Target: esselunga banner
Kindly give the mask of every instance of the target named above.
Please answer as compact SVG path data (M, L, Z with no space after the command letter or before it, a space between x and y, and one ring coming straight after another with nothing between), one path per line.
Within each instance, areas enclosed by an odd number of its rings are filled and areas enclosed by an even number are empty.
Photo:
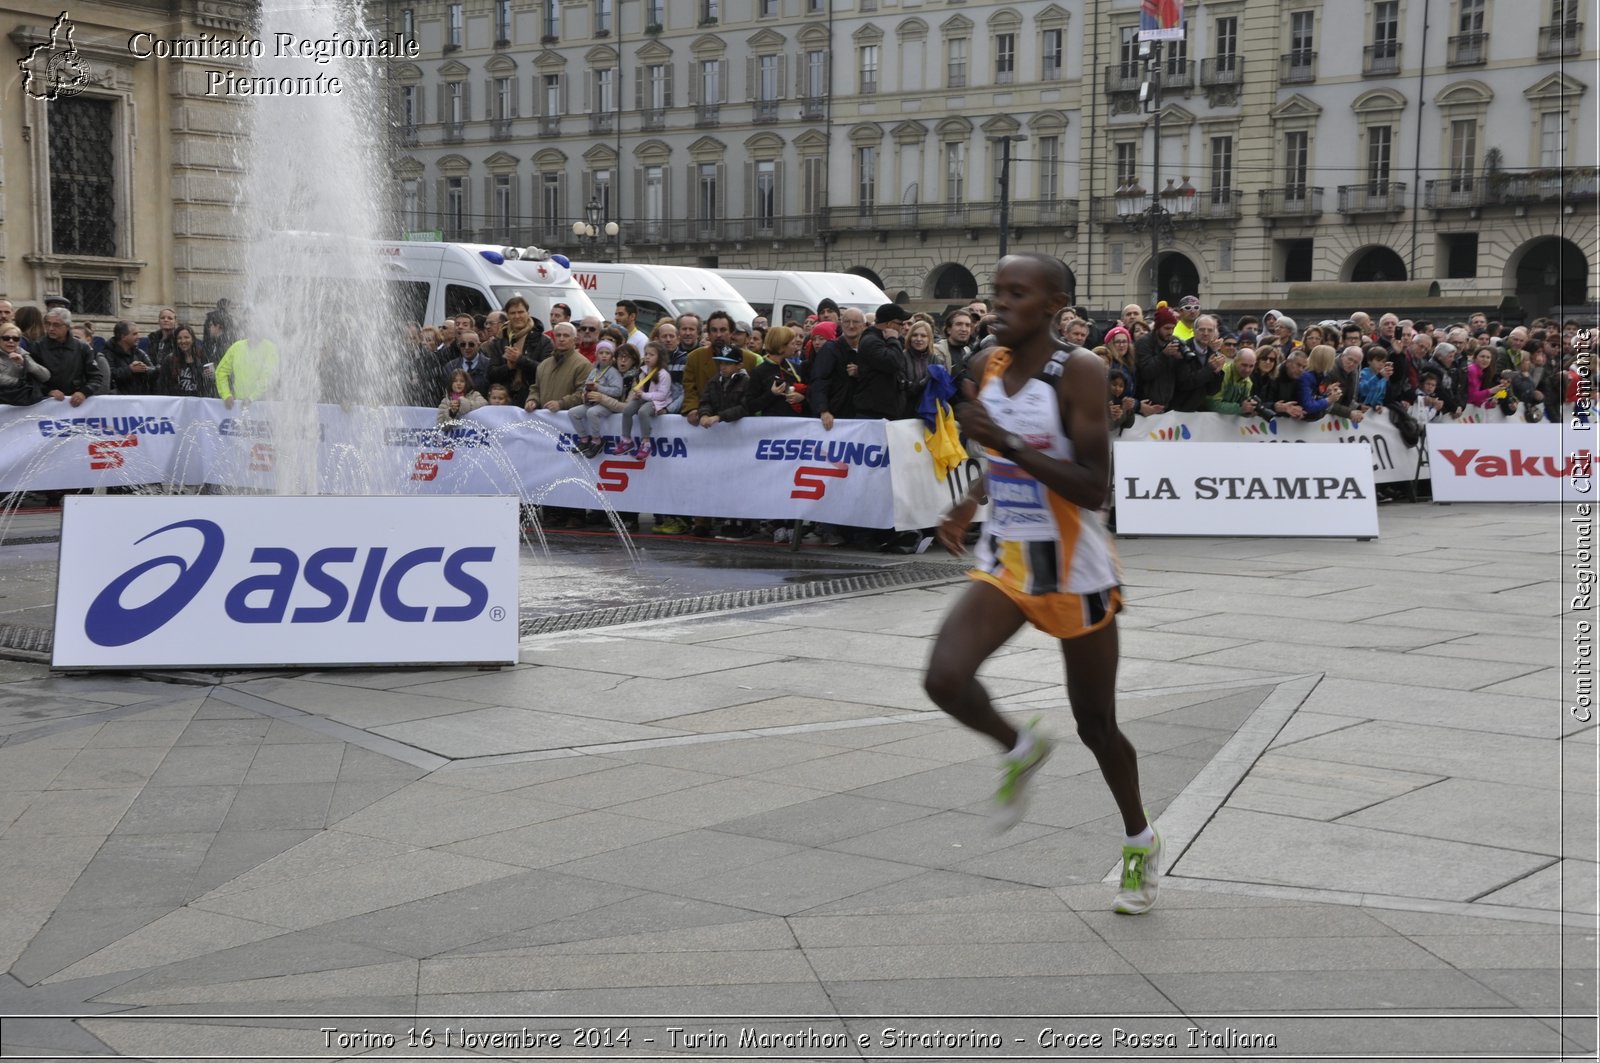
M0 407L0 491L106 488L142 484L215 485L251 491L356 495L500 494L551 506L599 508L603 500L618 510L772 520L801 519L861 527L928 528L982 470L973 460L937 476L920 421L839 420L830 432L810 418L751 418L701 429L676 416L659 417L642 455L622 446L619 415L607 417L603 451L592 460L577 453L567 414L488 406L441 428L433 409L322 406L292 409L265 402L227 408L220 400L116 396L91 399L78 407L50 400L28 407ZM1378 483L1428 477L1423 449L1407 446L1385 413L1356 422L1332 417L1309 423L1207 414L1167 414L1139 419L1117 439L1175 444L1239 442L1364 443ZM1473 410L1467 420L1503 421L1496 411Z
M518 637L518 502L513 497L458 496L447 498L219 495L75 496L64 500L52 665L57 668L516 663Z

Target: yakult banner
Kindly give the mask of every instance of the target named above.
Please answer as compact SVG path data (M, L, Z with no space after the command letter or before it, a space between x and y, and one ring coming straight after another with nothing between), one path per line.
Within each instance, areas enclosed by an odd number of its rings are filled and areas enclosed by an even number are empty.
M511 497L368 497L176 496L78 496L65 499L58 570L53 667L87 668L516 663L519 633L517 608L519 531L517 500Z
M1262 447L1245 444L1211 444L1189 447L1174 447L1151 443L1117 442L1113 455L1118 534L1146 535L1375 538L1379 534L1375 485L1367 453L1358 446L1291 448Z
M1512 423L1469 425L1434 424L1428 428L1427 437L1434 502L1569 502L1594 501L1594 443L1592 427L1575 428L1553 423Z

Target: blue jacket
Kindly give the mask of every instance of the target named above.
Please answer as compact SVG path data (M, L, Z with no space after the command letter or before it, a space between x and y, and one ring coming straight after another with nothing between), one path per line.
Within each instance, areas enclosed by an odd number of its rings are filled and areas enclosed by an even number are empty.
M1301 374L1298 380L1299 403L1308 421L1326 413L1330 403L1328 399L1321 397L1322 386L1324 378L1312 370L1306 369Z

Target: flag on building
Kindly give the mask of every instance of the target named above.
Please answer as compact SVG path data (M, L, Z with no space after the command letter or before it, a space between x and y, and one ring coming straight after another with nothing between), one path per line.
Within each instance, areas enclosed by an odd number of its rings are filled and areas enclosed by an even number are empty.
M1182 40L1185 36L1183 13L1183 0L1143 0L1141 7L1140 25L1138 35L1139 41Z

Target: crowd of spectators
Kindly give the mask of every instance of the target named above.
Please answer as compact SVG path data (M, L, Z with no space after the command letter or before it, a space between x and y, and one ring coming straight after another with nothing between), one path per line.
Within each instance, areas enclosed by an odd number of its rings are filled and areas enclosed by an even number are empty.
M566 413L578 453L598 457L607 434L622 436L621 451L642 460L650 455L653 418L680 412L694 429L706 430L750 416L816 417L830 431L838 419L915 417L935 371L959 383L972 357L991 343L988 307L978 300L937 317L889 303L870 313L824 299L812 316L771 325L766 318L737 322L725 311L661 319L646 334L634 302L620 300L609 322L593 315L574 321L568 306L555 304L548 324L533 317L525 300L514 295L500 311L405 328L402 401L436 408L442 425L489 403ZM1478 406L1534 422L1587 415L1591 394L1579 382L1593 368L1589 333L1578 321L1541 318L1510 328L1477 312L1460 321L1436 322L1362 313L1303 325L1274 309L1225 322L1192 295L1150 313L1130 303L1115 321L1095 322L1081 306L1064 309L1055 326L1061 344L1091 348L1107 365L1107 411L1113 434L1128 429L1139 415L1204 412L1258 419L1388 418L1413 446L1429 421ZM97 394L201 396L249 400L270 395L278 357L271 343L244 340L238 316L222 301L197 331L165 308L148 336L133 321L116 321L104 339L58 299L43 309L0 301L0 403L23 405L53 399L77 404ZM658 517L657 531L711 533L708 519ZM740 525L733 538L760 533ZM824 529L828 541L843 537L839 529Z

